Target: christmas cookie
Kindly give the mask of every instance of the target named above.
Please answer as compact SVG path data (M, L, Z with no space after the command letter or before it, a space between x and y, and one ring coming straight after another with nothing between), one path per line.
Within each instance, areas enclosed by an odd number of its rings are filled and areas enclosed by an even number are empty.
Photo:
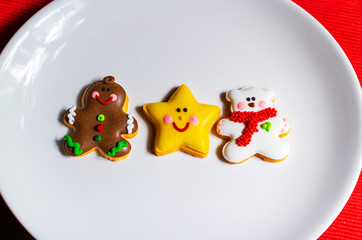
M180 150L194 156L203 158L207 156L209 149L209 134L212 127L218 119L220 112L220 108L216 106L198 103L192 94L189 88L185 85L181 85L174 93L167 102L151 103L145 104L143 107L145 114L154 125L156 129L156 134L154 146L155 154L159 156L168 154Z
M256 156L266 161L275 162L284 160L288 155L289 149L289 145L281 139L287 135L290 130L290 126L288 122L285 118L281 117L278 111L274 107L275 94L272 90L250 87L251 88L235 89L230 91L226 94L226 98L231 104L231 112L228 118L223 119L218 122L216 131L220 135L230 140L223 148L222 153L226 161L234 164L243 162L254 156Z
M97 81L89 85L83 94L81 101L81 107L72 106L65 114L63 119L66 126L71 129L73 133L64 137L64 149L66 154L72 156L83 156L91 152L97 150L103 156L108 159L116 161L126 158L131 150L131 144L126 140L135 136L138 130L138 125L136 120L131 114L127 114L128 104L128 98L124 90L119 84L115 83L114 77L108 76L101 81Z

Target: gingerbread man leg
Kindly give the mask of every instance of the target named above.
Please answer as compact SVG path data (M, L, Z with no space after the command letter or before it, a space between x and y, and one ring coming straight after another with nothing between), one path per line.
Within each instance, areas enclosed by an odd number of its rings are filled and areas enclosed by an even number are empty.
M76 156L83 156L87 154L93 150L91 149L95 149L96 145L88 141L82 137L81 136L83 135L76 133L78 134L66 135L64 138L64 148L65 152L67 155Z
M99 144L98 146L102 155L108 159L115 161L117 161L126 158L131 150L131 144L125 139L121 137L116 141L105 141Z

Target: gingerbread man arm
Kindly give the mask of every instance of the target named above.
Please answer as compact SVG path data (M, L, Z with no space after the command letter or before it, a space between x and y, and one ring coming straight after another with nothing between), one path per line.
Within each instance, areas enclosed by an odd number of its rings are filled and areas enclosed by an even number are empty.
M64 122L65 122L67 126L71 128L75 126L76 121L76 117L79 112L76 106L74 104L72 107L68 109L64 115Z
M138 131L138 125L137 121L130 112L129 114L128 112L127 117L127 123L126 130L127 134L131 134L132 135Z

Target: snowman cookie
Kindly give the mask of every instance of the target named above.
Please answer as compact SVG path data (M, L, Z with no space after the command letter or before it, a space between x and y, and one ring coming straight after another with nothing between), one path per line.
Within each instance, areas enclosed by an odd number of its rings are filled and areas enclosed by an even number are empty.
M284 160L288 156L289 150L289 145L282 138L286 136L290 130L290 126L286 118L281 117L279 113L274 107L275 94L272 90L252 87L236 89L227 92L226 99L231 105L231 111L228 118L224 118L218 122L216 131L223 138L229 139L228 143L224 145L222 153L226 161L233 164L241 163L254 156L256 156L266 161L277 162Z
M138 125L136 120L131 114L127 114L128 104L128 98L124 89L119 84L115 83L114 77L108 76L101 81L97 81L89 85L83 94L81 101L81 107L72 106L65 114L63 120L65 125L74 132L64 137L64 149L66 154L72 156L83 156L91 152L96 150L107 159L115 161L123 159L127 157L131 150L131 144L126 140L135 136L138 131Z

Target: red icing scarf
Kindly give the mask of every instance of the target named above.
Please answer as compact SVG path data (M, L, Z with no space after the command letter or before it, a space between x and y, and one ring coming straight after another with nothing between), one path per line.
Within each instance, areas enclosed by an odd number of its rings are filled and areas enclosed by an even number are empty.
M257 112L247 111L244 112L236 111L230 113L229 118L231 121L245 124L245 128L243 129L242 134L239 138L236 139L236 144L239 146L247 146L251 141L253 134L258 131L257 127L259 123L268 120L269 118L276 117L277 115L277 110L274 108L269 107L269 108L264 109Z

